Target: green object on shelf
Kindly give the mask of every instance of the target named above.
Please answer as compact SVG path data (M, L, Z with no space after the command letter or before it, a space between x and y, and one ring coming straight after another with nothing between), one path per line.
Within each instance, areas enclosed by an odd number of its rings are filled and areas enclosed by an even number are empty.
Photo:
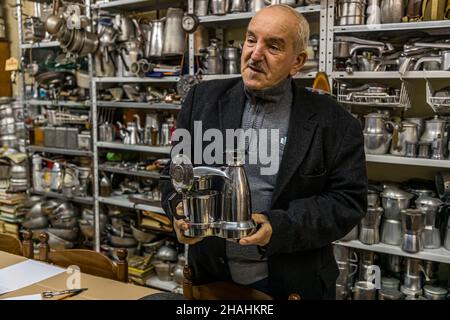
M132 152L123 151L121 152L108 152L106 156L107 160L112 162L129 161L137 161L138 159L138 154L136 154Z

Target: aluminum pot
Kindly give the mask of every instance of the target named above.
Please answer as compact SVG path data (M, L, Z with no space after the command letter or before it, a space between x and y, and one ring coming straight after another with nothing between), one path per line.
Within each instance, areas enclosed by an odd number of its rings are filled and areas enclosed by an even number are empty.
M401 300L404 294L397 289L381 289L378 294L378 300Z
M230 11L231 13L240 12L246 12L246 1L244 0L230 0L231 2L230 7ZM294 0L294 4L295 2L295 0Z
M423 250L423 244L421 236L425 225L425 215L418 209L405 209L401 211L402 227L402 250L414 253Z

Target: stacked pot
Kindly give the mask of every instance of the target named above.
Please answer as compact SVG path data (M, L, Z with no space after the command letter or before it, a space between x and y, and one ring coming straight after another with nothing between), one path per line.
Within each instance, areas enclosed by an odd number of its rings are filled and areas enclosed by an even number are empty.
M25 127L23 113L23 107L19 103L14 101L7 97L2 97L4 98L0 98L0 147L7 147L15 149L21 152L25 152L25 134L26 136Z
M36 198L36 200L28 211L22 224L23 228L33 231L33 237L35 240L39 240L39 236L43 231L49 235L49 241L48 241L50 248L57 250L74 248L78 240L79 232L77 221L77 212L71 203L60 200L44 200L41 198Z

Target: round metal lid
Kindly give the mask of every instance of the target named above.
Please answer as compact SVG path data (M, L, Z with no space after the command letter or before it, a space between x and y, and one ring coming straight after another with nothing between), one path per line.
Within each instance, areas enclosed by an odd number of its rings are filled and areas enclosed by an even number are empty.
M399 300L403 297L403 293L398 290L394 289L381 289L379 292L379 296L385 299L386 300Z
M427 285L423 287L424 293L430 294L433 295L445 296L447 294L447 290L445 288L428 285Z
M412 194L397 188L392 187L388 187L384 189L385 190L381 193L381 197L395 199L409 199L413 198L414 195Z
M437 207L443 204L443 203L440 199L432 197L426 196L419 196L419 198L415 200L416 205L426 205L430 206Z

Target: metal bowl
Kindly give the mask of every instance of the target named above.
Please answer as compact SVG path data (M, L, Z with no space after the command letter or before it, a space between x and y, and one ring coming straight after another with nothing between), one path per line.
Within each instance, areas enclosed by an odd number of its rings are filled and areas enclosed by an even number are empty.
M117 236L109 234L109 240L110 244L116 247L126 247L126 248L135 246L138 244L136 240L134 238L122 237Z
M77 240L79 232L79 228L67 229L49 228L48 227L47 232L52 234L64 240L69 241L73 241Z
M157 238L157 235L152 233L148 233L141 230L132 225L129 227L131 227L134 238L139 242L144 243L148 243L152 241Z
M51 199L53 200L48 200L41 204L41 208L43 213L47 215L50 215L54 212L53 211L58 205L62 203L62 201L61 200L57 200Z
M153 242L142 244L143 250L147 253L153 253L157 252L160 247L163 246L166 241L166 237L161 239Z
M28 229L37 229L46 228L48 225L48 221L47 217L43 216L38 217L25 220L22 223L23 228Z
M66 218L60 219L50 218L50 222L53 228L70 229L75 228L78 224L77 218L75 217L71 217L73 218Z

